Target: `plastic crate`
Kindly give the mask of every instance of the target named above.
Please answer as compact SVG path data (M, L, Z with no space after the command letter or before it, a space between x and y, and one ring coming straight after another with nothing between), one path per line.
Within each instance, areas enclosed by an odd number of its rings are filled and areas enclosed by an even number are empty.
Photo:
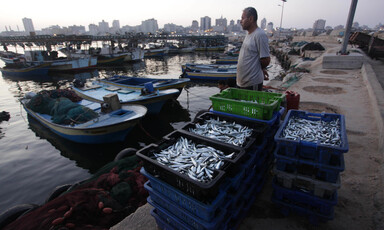
M274 182L272 183L274 190L271 201L280 208L281 213L287 216L292 212L301 215L306 216L311 224L316 225L319 221L323 222L334 219L334 207L337 203L337 194L336 192L331 200L324 200L320 198L316 198L315 196L310 197L307 193L306 196L303 200L303 195L297 196L298 192L280 187Z
M340 188L340 175L338 178L336 183L332 183L320 181L307 176L297 174L297 173L293 174L284 172L276 169L276 166L273 170L276 179L276 183L286 188L291 189L301 190L303 191L321 198L327 199L331 198L336 191Z
M257 119L268 120L273 117L273 112L278 111L281 103L285 98L285 94L265 92L260 91L248 90L233 88L229 88L218 94L214 95L210 97L212 104L213 110L223 112L244 116ZM257 100L257 103L253 102Z
M340 172L344 171L345 167L344 159L343 156L337 164L333 165L327 165L316 162L315 161L292 158L284 156L278 154L279 148L276 148L274 154L276 161L276 169L285 172L289 173L305 175L318 180L332 183L336 183L339 177Z
M181 128L182 131L191 132L189 131L191 128L195 128L197 124L201 125L205 123L207 120L214 119L218 119L221 121L225 121L230 123L234 122L243 126L247 126L248 128L252 129L252 133L250 137L248 137L243 145L238 147L244 148L245 150L246 151L254 145L260 145L263 141L264 136L268 128L268 125L262 122L251 121L247 121L242 119L237 118L223 115L215 114L210 112L206 112L195 118L194 122L189 123L185 125L185 126ZM203 136L203 137L208 138L210 137L207 137ZM218 139L213 139L216 140Z
M275 136L275 140L279 146L282 155L304 159L309 159L317 161L324 164L331 164L339 158L343 157L343 153L348 152L348 143L345 122L345 116L338 114L333 114L323 113L319 114L315 113L311 113L304 111L294 110L290 110L286 116L283 123L280 127ZM320 143L319 141L316 143L300 140L291 140L284 138L281 136L288 122L292 117L298 117L303 119L315 121L320 121L318 120L329 122L338 119L340 120L340 130L341 146L332 146Z
M166 219L171 219L170 224L173 225L172 223L177 224L182 223L190 228L187 229L203 230L205 229L210 230L221 229L220 226L225 216L225 209L220 212L219 215L209 222L207 222L199 218L192 215L176 205L169 203L165 200L163 200L159 197L155 198L158 200L154 201L153 196L147 198L148 203L158 210L158 214L161 218ZM158 201L161 202L162 203L158 203Z
M172 220L168 219L162 219L158 214L158 210L155 209L157 208L153 208L151 211L151 215L154 217L159 228L163 230L189 230L190 228L184 224L183 223L179 223L178 222L179 226L175 227L171 225L175 223L171 223Z
M152 144L136 152L136 155L143 160L145 170L149 173L159 178L174 187L193 197L202 201L211 199L217 196L220 185L226 177L234 176L237 172L237 167L239 167L241 162L246 155L244 150L226 144L205 139L191 134L174 131L163 138L163 140L156 144ZM228 159L224 160L224 165L218 170L214 170L213 179L209 182L205 183L192 179L187 175L178 172L165 165L159 163L154 157L154 153L158 153L162 150L174 144L181 137L187 138L196 144L202 144L223 151L225 155L235 153L235 159Z
M285 109L284 107L280 107L279 111L277 111L273 112L273 115L271 119L267 120L252 118L240 115L233 114L219 111L216 111L212 109L209 111L215 114L221 115L228 116L241 119L243 120L252 121L262 122L267 124L267 125L271 127L272 126L278 122L280 122L280 119L281 117L284 113Z
M320 198L302 191L294 189L288 189L278 185L275 178L273 181L272 185L274 189L273 193L273 197L278 200L297 205L306 209L309 211L317 213L324 216L333 217L334 211L334 207L337 203L337 192L333 194L331 198L327 199Z
M139 171L150 180L146 183L146 187L150 183L151 188L156 192L162 195L168 199L176 203L180 207L186 210L192 214L206 221L211 221L221 211L220 208L226 207L229 201L228 194L229 185L226 186L222 185L218 194L212 201L204 203L192 197L173 187L153 176L146 172L144 168Z

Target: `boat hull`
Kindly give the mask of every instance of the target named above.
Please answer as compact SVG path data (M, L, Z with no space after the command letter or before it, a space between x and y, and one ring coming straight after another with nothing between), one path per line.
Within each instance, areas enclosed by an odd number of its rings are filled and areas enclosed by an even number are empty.
M145 115L146 109L141 107L141 111L145 111L142 116L138 116L133 119L122 122L117 123L98 127L78 128L56 124L51 122L42 115L33 111L26 107L24 103L22 103L24 107L28 114L44 126L51 130L53 132L64 138L78 143L93 144L106 143L110 143L120 141L124 141L126 136L139 121L141 117ZM119 113L119 111L115 111L115 113Z
M49 64L45 64L41 65L32 67L23 68L17 69L19 68L2 68L1 71L3 75L7 75L7 76L24 78L35 77L42 77L47 76L50 66Z
M216 81L230 79L236 79L236 73L214 73L196 72L191 72L185 71L183 76L192 80L197 80L212 81Z
M129 55L127 54L122 54L124 55L116 56L99 56L97 60L97 65L113 65L122 64L127 56Z
M119 76L117 75L109 79L106 79L100 80L102 83L112 85L118 87L136 90L140 90L145 88L144 84L150 82L152 83L155 90L178 89L180 93L176 95L175 100L181 93L183 88L187 85L190 80L188 79L164 79L146 78L142 78L123 76Z

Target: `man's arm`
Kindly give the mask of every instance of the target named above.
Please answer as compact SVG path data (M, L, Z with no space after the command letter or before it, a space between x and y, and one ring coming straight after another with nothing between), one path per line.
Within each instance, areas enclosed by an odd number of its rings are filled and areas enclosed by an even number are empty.
M269 75L266 68L269 65L270 61L270 57L263 57L265 58L260 58L260 62L261 66L264 76L264 80L269 80Z

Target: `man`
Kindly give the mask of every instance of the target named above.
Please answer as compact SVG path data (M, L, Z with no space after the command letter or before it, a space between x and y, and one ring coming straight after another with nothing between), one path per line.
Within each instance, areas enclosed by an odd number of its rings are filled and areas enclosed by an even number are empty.
M248 31L248 33L244 39L240 52L238 60L237 69L237 84L239 88L245 89L262 91L263 85L263 80L268 80L269 76L266 69L270 62L269 47L268 42L268 38L262 29L257 26L257 19L258 17L256 9L252 7L249 7L245 9L244 8L241 19L241 24L243 29Z

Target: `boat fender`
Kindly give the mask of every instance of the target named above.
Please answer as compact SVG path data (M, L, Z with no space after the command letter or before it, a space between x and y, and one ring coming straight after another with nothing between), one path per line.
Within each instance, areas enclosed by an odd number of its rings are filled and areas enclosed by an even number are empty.
M116 155L116 156L114 160L115 162L120 160L126 157L133 156L135 153L136 155L137 149L133 148L126 148L122 150Z
M8 209L2 213L0 215L0 229L4 228L6 226L14 221L23 214L31 209L35 208L38 205L34 204L19 204Z
M63 194L66 191L73 185L71 184L66 184L58 186L51 192L51 193L45 201L45 203L47 203Z

